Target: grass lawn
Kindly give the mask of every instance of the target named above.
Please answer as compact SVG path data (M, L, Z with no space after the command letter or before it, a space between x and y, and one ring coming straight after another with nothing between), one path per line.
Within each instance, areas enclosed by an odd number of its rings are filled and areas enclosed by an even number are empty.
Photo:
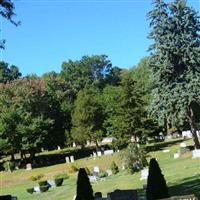
M31 171L19 170L12 173L0 172L1 183L0 194L11 194L18 197L19 200L25 200L29 199L34 200L72 200L76 189L76 173L70 173L70 164L60 164L52 166L34 169ZM180 142L176 141L172 143L163 143L159 144L159 147L165 147L171 151L168 153L163 153L161 149L149 152L149 157L156 157L158 161L167 182L171 195L175 195L194 194L200 198L200 159L192 159L191 151L180 158L176 159L173 158L173 154L179 149ZM145 193L141 189L146 182L147 181L140 181L140 173L135 173L134 175L130 175L127 171L122 170L117 175L113 175L101 180L94 184L92 184L94 192L101 191L104 196L108 193L116 189L139 189L138 192ZM37 194L30 194L26 192L26 189L37 185L37 180L36 182L29 180L32 175L43 174L45 175L44 179L51 179L55 174L66 172L70 175L69 179L65 180L63 186L55 188L50 188L49 192ZM108 156L104 156L95 159L91 158L80 159L73 163L79 167L87 167L91 170L94 166L98 166L104 170L109 169L111 162L114 161L121 167L121 162L119 153L115 153L114 155ZM186 141L186 143L191 144L191 141Z

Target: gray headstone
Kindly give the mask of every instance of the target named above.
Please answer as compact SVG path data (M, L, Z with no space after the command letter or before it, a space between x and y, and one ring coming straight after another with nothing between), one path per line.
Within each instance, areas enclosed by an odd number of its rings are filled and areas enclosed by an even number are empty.
M112 150L106 150L105 152L104 150L104 155L110 155L114 153L114 151Z
M29 164L26 164L26 170L32 170L32 166L31 163L27 163Z
M74 161L74 156L70 156L70 160L72 164Z
M196 149L192 151L192 153L193 157L191 158L200 158L200 150L198 149Z
M148 169L144 169L142 170L141 171L141 176L140 180L146 180L148 176L148 172L149 174Z
M65 157L66 163L70 163L70 158L69 157Z
M108 194L108 200L135 200L139 199L137 197L137 191L135 190L115 190L115 191Z

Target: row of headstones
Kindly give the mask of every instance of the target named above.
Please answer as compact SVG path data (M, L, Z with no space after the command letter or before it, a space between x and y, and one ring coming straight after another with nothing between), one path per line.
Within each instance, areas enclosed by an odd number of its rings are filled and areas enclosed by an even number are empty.
M196 149L192 151L192 158L200 158L200 150L198 149ZM174 159L175 159L179 158L181 154L179 153L181 152L176 152L178 153L174 153ZM187 147L186 143L182 142L181 144L180 142L180 147L185 148ZM164 153L167 153L171 151L168 149L163 150Z
M48 185L53 188L54 187L56 187L55 182L54 180L47 180ZM38 186L34 186L33 190L34 188L34 192L38 193L42 192L40 190L40 187Z
M107 150L103 151L103 154L101 151L95 152L92 153L94 154L91 154L91 157L97 157L98 156L99 157L103 155L112 155L114 152L114 150L110 149L112 150ZM116 151L119 152L119 150Z
M67 163L74 163L75 159L74 160L74 156L69 156L65 157L66 164Z

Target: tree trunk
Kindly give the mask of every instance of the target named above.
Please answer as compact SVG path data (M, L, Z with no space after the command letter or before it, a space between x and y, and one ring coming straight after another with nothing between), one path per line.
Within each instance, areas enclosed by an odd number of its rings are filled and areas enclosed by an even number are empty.
M97 140L95 140L96 150L98 152L100 150L99 145Z
M190 128L192 134L192 138L194 143L194 145L196 149L200 149L200 144L197 136L195 124L195 119L194 112L191 106L189 108L189 112L188 116L189 120Z
M11 153L11 161L14 161L15 159L14 153Z

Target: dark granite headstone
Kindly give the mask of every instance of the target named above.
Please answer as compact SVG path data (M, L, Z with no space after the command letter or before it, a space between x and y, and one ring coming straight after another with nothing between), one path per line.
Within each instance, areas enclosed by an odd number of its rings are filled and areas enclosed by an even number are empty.
M108 194L108 200L135 200L139 199L137 197L137 191L135 190L115 190L115 191Z

